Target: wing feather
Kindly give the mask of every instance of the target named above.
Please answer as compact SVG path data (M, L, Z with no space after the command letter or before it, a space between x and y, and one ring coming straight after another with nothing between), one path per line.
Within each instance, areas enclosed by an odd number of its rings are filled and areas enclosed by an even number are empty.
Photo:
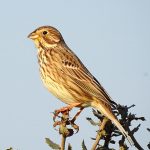
M77 57L78 56L75 56L70 58L68 57L62 60L62 64L63 68L62 67L63 73L64 73L74 80L74 82L84 90L89 93L93 96L102 101L108 104L109 105L111 105L111 99L107 93L101 85L96 79L87 69ZM69 54L68 56L70 56Z

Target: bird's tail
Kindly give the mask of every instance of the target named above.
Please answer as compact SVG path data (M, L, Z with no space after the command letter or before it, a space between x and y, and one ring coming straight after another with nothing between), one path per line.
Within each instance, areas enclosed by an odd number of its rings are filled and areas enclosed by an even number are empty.
M99 111L105 116L112 121L115 125L120 131L128 141L132 147L134 144L133 140L131 138L122 126L116 118L108 107L102 104L102 105L98 103L92 103L91 106L95 108Z
M115 125L120 131L128 141L132 147L134 144L133 140L131 138L122 126L116 118L113 120L112 121Z

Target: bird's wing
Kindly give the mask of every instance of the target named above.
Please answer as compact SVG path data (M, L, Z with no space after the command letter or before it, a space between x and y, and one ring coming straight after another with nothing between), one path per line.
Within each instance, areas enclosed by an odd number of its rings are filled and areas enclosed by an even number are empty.
M62 69L63 73L69 76L73 79L74 82L84 90L93 96L100 100L109 105L111 105L111 99L99 82L96 79L87 69L78 58L78 57L71 53L71 55L67 55L67 57L62 58Z

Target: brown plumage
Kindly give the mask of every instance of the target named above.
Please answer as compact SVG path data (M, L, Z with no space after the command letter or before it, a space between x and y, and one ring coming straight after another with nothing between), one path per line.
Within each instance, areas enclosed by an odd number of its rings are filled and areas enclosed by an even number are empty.
M37 29L27 36L33 40L38 50L38 60L40 67L40 72L43 83L48 90L59 99L65 103L69 105L70 108L75 106L80 107L86 107L91 106L95 108L102 113L116 125L117 127L128 140L133 145L133 141L113 114L112 112L111 105L112 100L101 85L91 73L87 69L80 60L70 49L66 44L62 36L58 30L50 26L44 26Z

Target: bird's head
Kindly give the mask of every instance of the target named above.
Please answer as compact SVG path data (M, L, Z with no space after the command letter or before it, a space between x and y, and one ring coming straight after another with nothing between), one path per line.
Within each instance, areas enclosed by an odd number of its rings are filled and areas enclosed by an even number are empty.
M59 42L63 40L63 39L60 32L55 28L50 26L43 26L38 28L28 35L28 38L32 39L37 47L42 46L46 48L51 48L56 47Z

